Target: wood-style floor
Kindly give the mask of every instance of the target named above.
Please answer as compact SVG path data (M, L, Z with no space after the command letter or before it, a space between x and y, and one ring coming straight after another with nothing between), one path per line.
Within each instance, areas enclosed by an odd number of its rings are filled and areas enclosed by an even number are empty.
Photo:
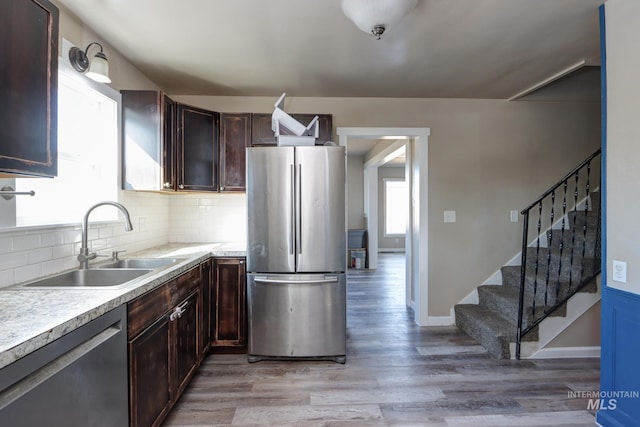
M569 391L597 391L599 382L599 359L526 360L520 361L494 360L477 343L454 327L437 327L421 328L415 325L412 313L404 305L404 259L402 255L390 254L380 256L380 268L376 271L350 270L348 288L348 327L347 360L345 366L332 362L261 361L250 365L244 355L217 355L209 356L166 421L165 426L362 426L556 426L595 426L593 411L587 411L587 399L570 398Z

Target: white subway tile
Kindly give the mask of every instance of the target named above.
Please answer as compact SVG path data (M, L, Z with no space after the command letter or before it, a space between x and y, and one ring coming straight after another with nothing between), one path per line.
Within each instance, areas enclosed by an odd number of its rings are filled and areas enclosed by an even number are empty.
M14 270L13 269L10 269L6 270L0 270L0 288L10 286L17 282L15 282Z
M14 273L15 277L14 279L16 283L20 283L38 278L43 276L42 269L40 264L35 264L27 266L15 268Z
M49 232L41 234L41 247L48 247L60 245L64 244L64 236L62 231L52 231L54 232Z
M75 254L74 253L78 254L73 249L74 245L70 244L63 244L65 245L54 246L52 255L54 259L58 259L66 257L71 257Z
M0 237L0 254L8 253L9 252L13 251L13 238L11 237Z
M81 242L82 233L80 229L73 229L71 230L67 230L63 232L63 239L64 243L77 243Z
M77 261L73 262L73 263L66 259L56 259L42 263L42 274L43 276L55 274L69 269L77 266L78 265Z
M39 234L35 234L31 235L17 236L13 238L13 251L25 251L33 249L39 248L41 240Z
M44 247L46 248L41 248L29 251L28 251L27 255L29 264L34 264L43 262L51 260L53 256L53 251L52 247Z
M19 252L15 252L4 254L0 257L0 270L12 268L16 268L22 266L28 265L28 259L26 250Z

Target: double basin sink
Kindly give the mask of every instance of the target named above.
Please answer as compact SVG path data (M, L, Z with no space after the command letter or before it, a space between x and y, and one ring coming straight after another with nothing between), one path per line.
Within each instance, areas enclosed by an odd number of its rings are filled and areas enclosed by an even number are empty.
M125 284L130 281L152 272L172 265L181 260L177 258L129 258L117 260L102 264L98 267L86 269L69 271L35 281L22 285L22 287L29 288L114 288Z

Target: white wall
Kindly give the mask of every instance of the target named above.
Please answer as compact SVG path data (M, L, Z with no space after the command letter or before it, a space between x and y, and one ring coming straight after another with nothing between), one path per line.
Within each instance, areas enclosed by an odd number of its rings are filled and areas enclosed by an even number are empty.
M347 226L348 229L362 229L366 228L366 224L364 212L364 167L363 169L364 160L364 156L347 156L347 211L348 209Z
M640 15L640 3L636 0L611 0L606 3L607 102L606 191L606 245L607 249L606 274L606 284L611 287L640 295L640 227L638 223L638 214L640 210L640 199L636 193L640 184L640 170L638 166L640 157L640 136L637 125L640 114L640 86L637 81L640 70L640 57L637 46L640 35L640 27L637 20ZM627 282L623 283L612 280L612 260L627 262Z

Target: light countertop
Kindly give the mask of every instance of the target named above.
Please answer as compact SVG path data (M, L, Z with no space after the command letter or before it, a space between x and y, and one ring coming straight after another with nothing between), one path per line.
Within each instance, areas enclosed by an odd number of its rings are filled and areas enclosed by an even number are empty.
M43 289L16 287L0 288L0 369L109 311L133 299L190 269L211 257L245 257L246 251L237 244L223 243L212 244L169 244L130 254L123 258L169 257L182 259L173 265L142 276L127 283L125 287L80 289L60 288Z

